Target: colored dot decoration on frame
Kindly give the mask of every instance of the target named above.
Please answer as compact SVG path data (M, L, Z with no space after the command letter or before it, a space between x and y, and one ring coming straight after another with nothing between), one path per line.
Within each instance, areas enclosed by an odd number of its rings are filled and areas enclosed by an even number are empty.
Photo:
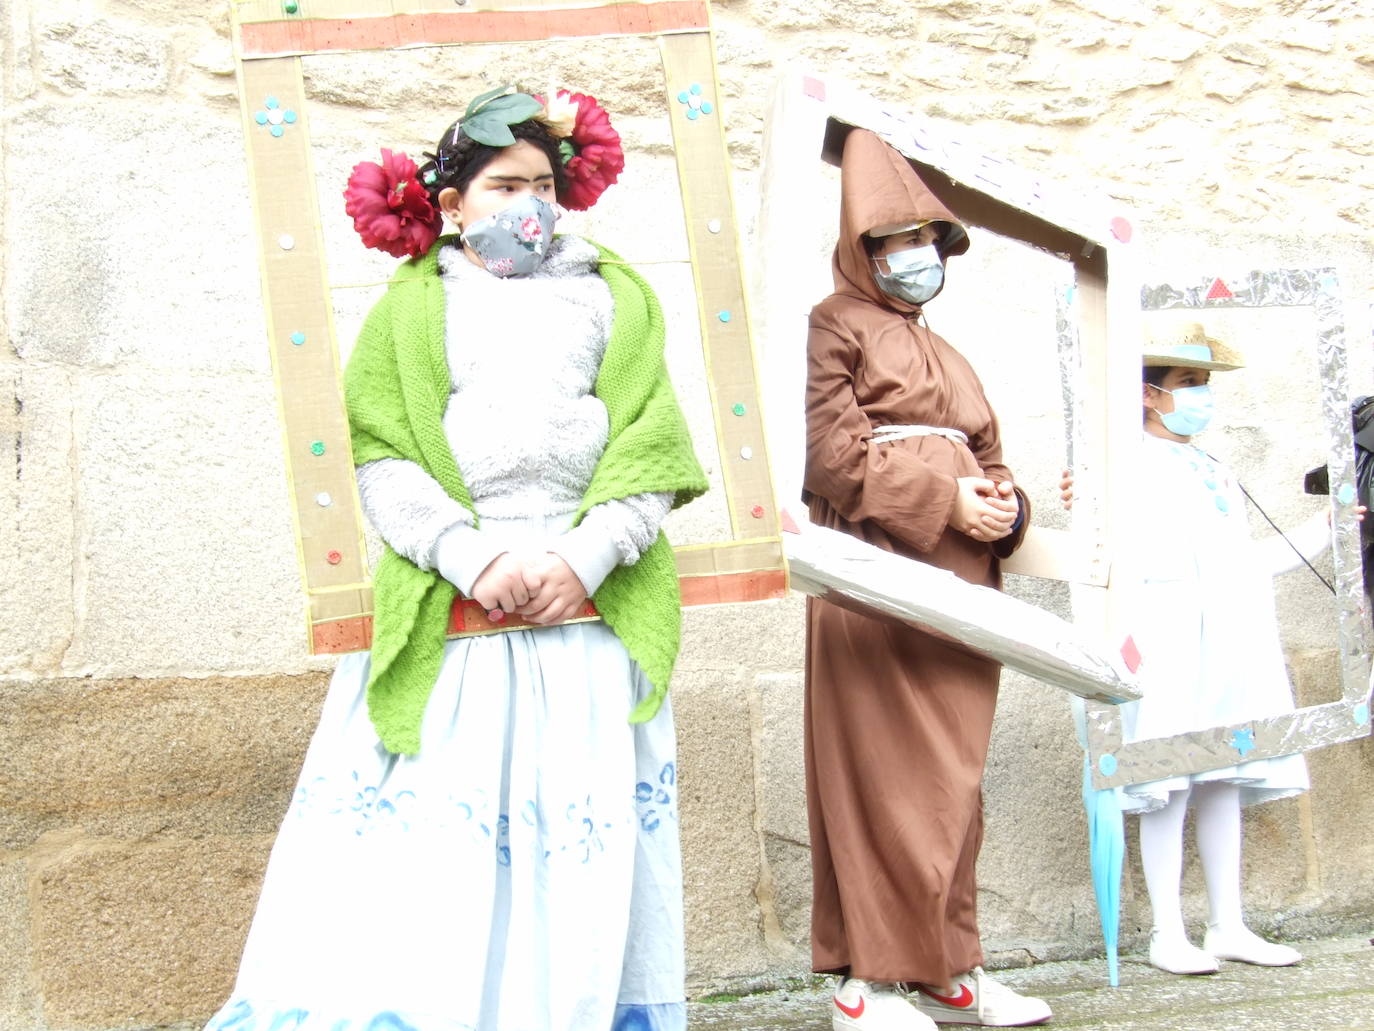
M320 492L316 494L315 499L316 503L321 507L328 507L332 505L332 496L327 492Z
M278 99L273 96L269 96L264 100L263 109L254 113L254 122L260 126L266 127L271 135L278 138L283 137L286 125L293 125L298 119L298 115L294 110L282 108Z
M1361 702L1354 706L1352 711L1352 715L1357 725L1363 726L1369 722L1370 716L1369 704L1365 702Z
M336 550L332 550L327 553L326 559L330 565L338 565L342 560L342 553Z
M326 448L324 442L320 440L315 440L310 445L310 450L313 455L318 456L322 456L325 452Z
M708 231L713 234L720 234L722 227L722 222L718 219L710 219L707 224Z
M1112 753L1107 753L1100 756L1098 760L1098 768L1102 775L1110 777L1114 775L1118 768L1118 760Z
M765 514L765 508L761 505L755 505L751 510L752 518L761 519Z
M293 249L295 245L294 237L289 234L281 234L278 239L278 244L281 249L289 251Z
M745 404L738 402L732 406L731 410L735 416L742 416L746 414L747 410Z
M1254 731L1250 728L1244 728L1232 732L1232 744L1242 757L1250 751L1254 750L1256 747L1254 740Z
M745 446L740 449L740 458L747 461L752 459L753 455L752 447Z
M297 331L291 334L290 339L291 343L296 346L302 346L306 341L306 336L303 332Z
M285 14L292 15L298 13L300 8L297 0L286 0L283 4L283 10Z
M703 89L699 83L693 83L685 90L680 91L677 95L678 102L686 106L686 118L694 121L705 115L710 115L713 111L713 106L711 102L702 98Z
M1354 501L1356 492L1354 486L1349 483L1344 483L1339 489L1337 497L1341 504L1349 504Z
M731 321L732 315L730 311L726 310L723 310L718 313L718 318L721 323L727 323Z

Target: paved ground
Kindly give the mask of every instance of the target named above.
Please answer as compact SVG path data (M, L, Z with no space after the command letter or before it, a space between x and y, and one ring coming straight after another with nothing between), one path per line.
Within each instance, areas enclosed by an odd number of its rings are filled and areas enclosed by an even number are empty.
M1366 936L1293 943L1302 950L1306 959L1294 968L1269 969L1224 962L1219 974L1203 977L1178 977L1153 969L1139 956L1122 957L1119 988L1107 987L1105 961L1058 962L999 972L995 976L1019 991L1046 999L1055 1012L1048 1029L1087 1029L1099 1031L1374 1031L1374 947ZM688 1026L693 1031L830 1031L827 1003L833 979L815 978L778 991L691 1003Z

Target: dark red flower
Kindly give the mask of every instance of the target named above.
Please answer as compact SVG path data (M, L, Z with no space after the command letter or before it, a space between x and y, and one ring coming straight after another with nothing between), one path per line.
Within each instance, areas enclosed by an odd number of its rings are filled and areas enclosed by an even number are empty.
M624 156L619 135L611 125L607 113L592 96L578 93L568 93L568 100L577 103L577 117L571 138L576 154L564 165L568 186L560 200L568 209L585 210L594 204L607 187L615 183L624 167Z
M344 192L346 213L354 218L354 227L366 246L381 250L395 257L415 257L426 253L439 234L442 224L442 215L431 202L425 189L418 181L418 167L404 154L382 148L382 165L367 161L355 165Z

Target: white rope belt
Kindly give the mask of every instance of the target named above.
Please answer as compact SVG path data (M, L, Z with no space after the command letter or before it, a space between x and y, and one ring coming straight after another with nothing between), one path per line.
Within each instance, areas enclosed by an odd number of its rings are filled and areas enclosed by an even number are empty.
M957 429L924 425L882 425L874 428L870 443L877 444L889 443L917 436L937 435L967 446L969 436Z

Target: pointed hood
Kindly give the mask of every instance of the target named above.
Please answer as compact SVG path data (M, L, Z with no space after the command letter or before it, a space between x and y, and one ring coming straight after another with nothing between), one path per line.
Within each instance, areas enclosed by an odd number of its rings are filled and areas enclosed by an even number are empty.
M853 129L845 139L841 164L841 192L840 233L832 263L836 292L863 298L873 303L905 313L917 311L919 307L882 292L873 276L873 264L864 246L863 237L889 235L903 229L933 221L947 222L954 228L946 231L939 248L944 259L968 251L968 236L962 225L923 183L907 158L869 130Z

